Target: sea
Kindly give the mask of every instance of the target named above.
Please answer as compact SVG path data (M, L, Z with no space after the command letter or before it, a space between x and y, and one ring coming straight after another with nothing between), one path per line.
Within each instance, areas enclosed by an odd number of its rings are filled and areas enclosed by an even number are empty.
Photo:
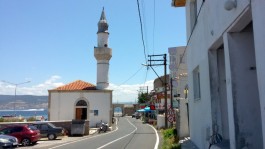
M46 119L47 121L48 117L48 110L46 109L27 109L23 110L0 110L0 117L7 116L14 116L27 118L35 116L43 116L45 120Z
M22 117L27 118L37 116L43 116L46 121L48 118L48 110L46 109L25 109L23 110L0 110L0 117L7 116L11 116ZM121 116L122 114L122 113L121 109L116 108L114 111L114 116Z

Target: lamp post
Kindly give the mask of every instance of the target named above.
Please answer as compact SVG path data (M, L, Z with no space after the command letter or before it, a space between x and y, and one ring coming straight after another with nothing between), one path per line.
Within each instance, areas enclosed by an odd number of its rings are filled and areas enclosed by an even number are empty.
M14 105L13 109L15 112L16 102L16 94L17 86L20 85L25 84L31 82L29 81L18 83L13 83L6 81L1 81L15 86L15 96L14 103L13 107Z

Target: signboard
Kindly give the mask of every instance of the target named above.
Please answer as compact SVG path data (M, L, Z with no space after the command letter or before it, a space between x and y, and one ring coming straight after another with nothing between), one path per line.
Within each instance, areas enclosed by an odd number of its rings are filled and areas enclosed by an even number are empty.
M156 110L156 109L155 105L150 105L150 110Z
M167 111L168 115L175 115L174 111L170 106Z
M145 104L140 104L140 109L143 109L147 106Z
M175 112L174 111L170 106L167 111L167 118L170 123L172 123L175 119Z

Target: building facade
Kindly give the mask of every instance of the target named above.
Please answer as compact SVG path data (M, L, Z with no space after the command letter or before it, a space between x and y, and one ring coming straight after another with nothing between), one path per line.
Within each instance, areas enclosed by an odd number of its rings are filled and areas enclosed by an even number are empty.
M189 135L188 113L188 100L187 96L188 90L188 84L187 78L188 74L187 73L186 56L185 47L173 47L168 49L170 61L169 67L170 71L170 84L171 91L170 89L172 99L174 104L176 102L177 107L176 108L178 109L176 115L176 124L178 132L178 136L181 138L188 137Z
M97 90L95 85L90 84L90 83L79 80L75 81L55 89L49 90L49 99L48 104L49 108L48 115L48 121L55 121L74 120L72 119L81 120L89 120L90 127L95 127L97 123L102 122L100 121L106 122L111 125L112 123L112 90Z
M186 8L187 36L187 61L188 65L189 103L189 117L190 135L191 139L199 148L204 149L209 147L238 149L245 148L252 149L265 148L265 67L264 63L265 49L265 32L264 28L265 22L264 16L265 12L265 0L223 0L219 1L205 0L186 0L184 4ZM173 0L173 6L183 6L183 0Z

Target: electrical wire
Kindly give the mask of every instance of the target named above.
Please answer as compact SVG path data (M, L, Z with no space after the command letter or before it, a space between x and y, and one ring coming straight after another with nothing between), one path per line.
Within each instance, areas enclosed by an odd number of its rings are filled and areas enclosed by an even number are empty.
M134 77L144 66L143 66L137 70L134 74L125 81L118 86L121 86L122 85Z
M141 14L143 26L143 33L145 42L146 50L147 55L149 52L148 40L147 36L148 28L146 26L147 22L146 24L146 17L145 13L146 15L145 11L146 13L145 8L145 1L143 0L141 2L141 11L142 13Z
M144 55L146 63L147 63L147 59L145 45L143 31L142 22L140 9L139 4L139 0L137 0L138 11L140 23L141 31L142 42L144 50Z
M196 17L193 27L191 33L189 37L186 45L182 56L180 57L180 61L177 67L177 70L179 68L180 64L181 61L182 63L183 57L184 57L187 50L187 48L193 34L193 32L196 26L198 18L200 14L202 7L204 3L204 0L201 5L197 16Z
M155 39L155 33L156 19L156 1L154 0L154 4L153 15L153 49L152 47L153 51L153 55L154 53Z

